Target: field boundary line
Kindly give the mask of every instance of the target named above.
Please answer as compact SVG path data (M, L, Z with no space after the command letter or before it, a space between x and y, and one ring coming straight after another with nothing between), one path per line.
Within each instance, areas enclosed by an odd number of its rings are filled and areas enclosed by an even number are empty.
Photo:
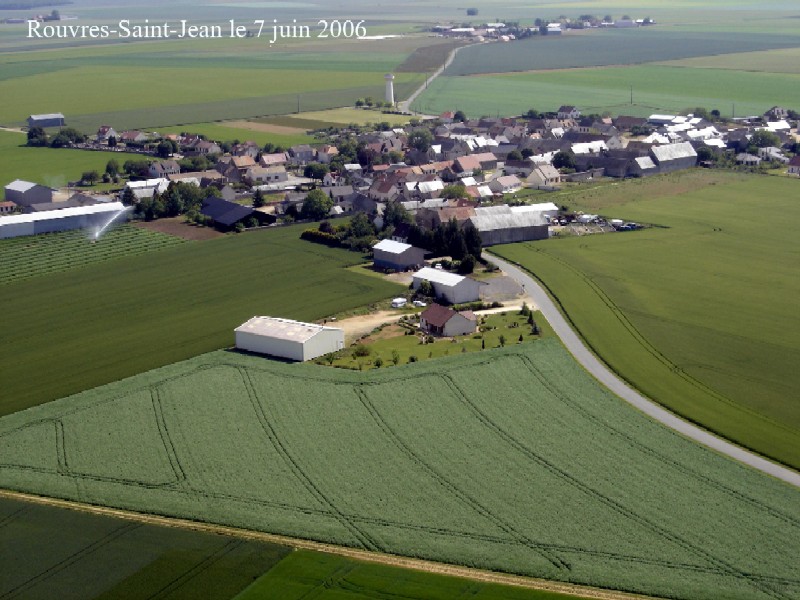
M150 525L184 529L271 543L298 549L314 551L342 556L356 560L476 581L572 595L595 600L667 600L658 597L559 582L432 561L352 548L286 536L184 519L141 513L133 511L47 497L9 490L0 489L0 498L29 502L41 505L78 511Z

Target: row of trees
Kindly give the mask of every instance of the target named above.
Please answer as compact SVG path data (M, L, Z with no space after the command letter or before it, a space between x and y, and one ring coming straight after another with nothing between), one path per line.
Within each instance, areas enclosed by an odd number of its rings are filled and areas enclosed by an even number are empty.
M42 127L34 126L29 129L27 133L27 145L34 147L46 147L59 148L86 142L87 138L83 133L73 128L63 128L51 138Z
M134 216L148 221L160 218L178 216L182 214L189 216L198 214L202 206L203 200L217 195L218 190L213 186L203 189L191 184L180 182L172 182L163 194L156 193L152 198L143 198L138 201L129 187L123 192L122 203L135 206Z

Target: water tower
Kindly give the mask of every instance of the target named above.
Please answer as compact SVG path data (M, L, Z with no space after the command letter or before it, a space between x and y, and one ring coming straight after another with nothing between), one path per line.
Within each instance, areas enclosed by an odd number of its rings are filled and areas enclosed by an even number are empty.
M394 94L393 83L395 76L390 73L385 75L386 84L385 97L385 101L389 103L393 106L395 102L394 99Z

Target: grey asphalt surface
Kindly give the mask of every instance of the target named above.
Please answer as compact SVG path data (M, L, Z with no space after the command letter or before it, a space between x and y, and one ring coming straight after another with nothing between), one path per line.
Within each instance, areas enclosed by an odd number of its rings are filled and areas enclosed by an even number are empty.
M711 433L680 418L631 388L619 378L590 351L576 334L539 283L523 270L492 254L490 260L497 265L508 275L515 279L534 300L545 317L568 350L584 368L612 392L647 415L668 427L718 452L797 487L800 487L800 473L772 462L716 436Z

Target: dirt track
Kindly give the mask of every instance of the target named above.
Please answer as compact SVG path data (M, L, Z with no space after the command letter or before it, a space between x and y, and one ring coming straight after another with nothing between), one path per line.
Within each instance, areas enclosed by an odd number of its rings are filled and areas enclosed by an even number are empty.
M74 510L146 524L186 529L278 544L290 547L339 555L358 560L438 574L453 576L471 580L567 594L600 600L630 600L648 598L644 596L500 573L393 555L356 549L225 526L139 513L131 511L110 508L4 490L0 490L0 497L9 499Z

